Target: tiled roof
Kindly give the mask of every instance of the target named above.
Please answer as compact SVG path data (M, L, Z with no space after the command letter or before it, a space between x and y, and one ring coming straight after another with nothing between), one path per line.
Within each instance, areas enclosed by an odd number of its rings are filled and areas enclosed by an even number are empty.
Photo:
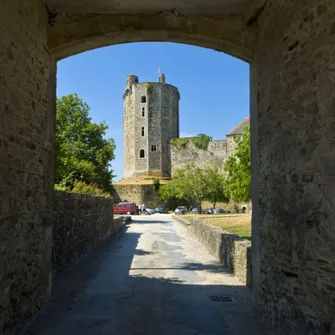
M242 135L244 132L244 128L250 124L250 117L246 117L245 119L232 130L225 136Z

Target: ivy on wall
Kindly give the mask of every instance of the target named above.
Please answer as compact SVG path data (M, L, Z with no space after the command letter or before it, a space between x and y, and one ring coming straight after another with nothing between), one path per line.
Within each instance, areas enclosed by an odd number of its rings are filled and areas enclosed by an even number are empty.
M145 83L145 87L147 88L147 92L148 106L148 113L152 113L150 112L153 106L152 105L152 95L153 91L154 83L148 82L149 83Z
M189 140L189 138L172 138L170 142L172 146L177 147L175 148L180 149L186 147L187 144Z
M196 147L200 149L206 150L210 141L211 140L209 136L205 134L199 134L195 137L193 137L192 136L191 141L194 145Z
M189 142L190 140L196 148L204 150L207 150L209 143L211 139L208 135L203 134L199 134L195 137L183 138L175 138L170 141L171 145L178 149L185 148Z
M147 88L147 92L150 93L152 92L153 87L154 83L145 83L145 87Z

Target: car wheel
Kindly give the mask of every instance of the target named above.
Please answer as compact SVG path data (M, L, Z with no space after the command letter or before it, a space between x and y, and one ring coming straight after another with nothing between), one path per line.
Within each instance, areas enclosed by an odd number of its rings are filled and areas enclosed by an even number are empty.
M131 215L131 211L130 213L128 210L127 215Z

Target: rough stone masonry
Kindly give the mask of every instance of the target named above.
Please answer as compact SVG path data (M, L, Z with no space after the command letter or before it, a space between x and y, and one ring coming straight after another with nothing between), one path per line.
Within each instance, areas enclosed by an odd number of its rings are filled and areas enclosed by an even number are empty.
M29 319L38 312L50 295L51 290L52 264L51 252L52 244L53 175L54 169L56 64L47 47L48 35L48 15L42 1L6 1L0 3L0 180L0 334L11 334L15 325Z
M124 225L122 220L114 220L113 215L113 199L95 196L62 192L55 192L54 205L53 245L53 274L56 276L83 258L92 250L119 230Z
M180 0L147 2L120 2L113 7L104 6L102 0L80 2L72 0L48 0L48 9L43 0L3 0L0 4L0 177L0 312L2 329L29 318L39 310L50 292L50 275L52 271L50 234L53 188L55 127L56 60L98 47L120 43L144 41L165 41L187 43L226 52L250 63L252 170L253 177L252 270L254 307L262 314L269 328L276 334L332 334L335 330L335 250L334 203L335 175L334 132L335 4L333 0L270 0L229 2L225 0L186 2Z

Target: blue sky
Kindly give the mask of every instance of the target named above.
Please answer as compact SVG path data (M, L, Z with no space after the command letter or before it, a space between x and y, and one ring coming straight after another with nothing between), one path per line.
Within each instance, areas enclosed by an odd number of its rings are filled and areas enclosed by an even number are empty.
M91 108L90 114L94 122L106 121L109 127L107 137L113 137L116 143L116 158L111 165L118 181L123 175L123 128L122 124L123 110L123 101L122 96L125 86L127 74L138 74L140 82L153 81L158 81L158 67L166 76L166 82L178 87L181 96L180 105L180 137L196 135L203 132L215 139L224 139L226 134L249 114L249 64L220 52L203 48L181 44L151 42L153 43L136 43L124 44L92 50L63 60L58 62L57 83L57 97L76 92Z

